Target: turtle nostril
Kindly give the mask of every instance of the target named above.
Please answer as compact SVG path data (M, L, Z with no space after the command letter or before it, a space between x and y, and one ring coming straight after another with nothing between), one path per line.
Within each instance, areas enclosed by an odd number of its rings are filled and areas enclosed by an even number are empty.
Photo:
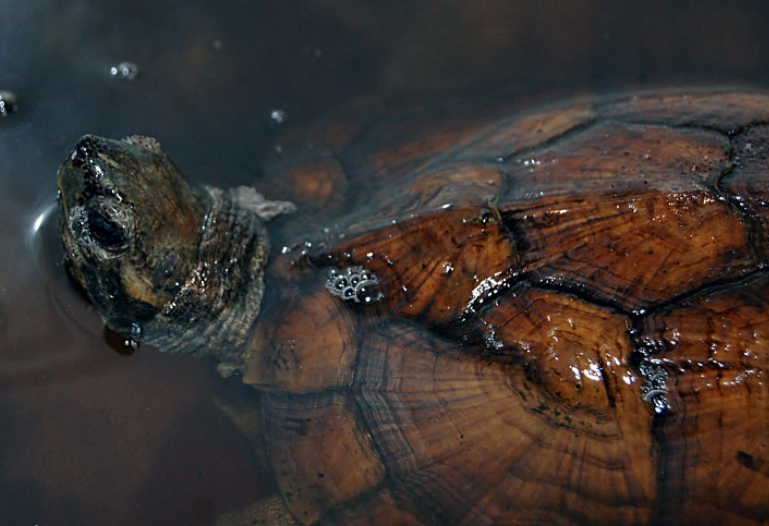
M104 144L105 140L100 137L92 135L85 135L79 139L70 156L70 160L74 163L80 162L81 163L85 162L98 156L99 152L104 151Z
M85 167L88 163L88 160L92 158L96 153L96 146L90 136L85 136L80 139L70 154L70 160L73 166L77 168Z
M80 138L76 144L75 149L77 151L90 151L98 149L98 137L91 135L85 135Z

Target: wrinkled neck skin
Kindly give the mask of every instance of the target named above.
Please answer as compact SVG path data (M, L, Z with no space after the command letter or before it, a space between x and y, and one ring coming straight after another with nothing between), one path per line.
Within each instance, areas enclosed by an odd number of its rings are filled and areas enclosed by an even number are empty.
M241 187L224 191L214 188L206 188L211 196L211 206L204 219L196 248L194 264L175 297L163 307L157 316L137 328L139 333L137 340L156 346L165 352L198 356L212 356L220 361L217 369L223 377L242 371L247 340L259 312L264 289L263 275L269 252L267 229L256 211L242 204L248 201L250 189Z

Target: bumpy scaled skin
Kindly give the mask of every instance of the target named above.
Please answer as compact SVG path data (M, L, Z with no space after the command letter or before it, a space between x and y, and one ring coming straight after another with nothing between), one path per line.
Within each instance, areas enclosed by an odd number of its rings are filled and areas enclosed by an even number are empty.
M242 369L244 348L248 333L259 312L263 290L262 272L270 250L263 221L294 208L290 203L269 202L251 188L238 188L224 192L215 188L202 189L186 183L154 138L135 136L119 141L87 136L82 138L61 168L57 179L62 237L69 270L99 308L107 326L133 340L151 343L172 353L215 354L222 360L219 367L224 374Z
M270 160L255 187L266 195L296 203L298 211L270 223L274 249L267 264L261 314L253 303L237 303L264 264L264 255L240 254L239 280L214 279L201 289L216 307L170 321L185 283L194 282L204 244L220 255L240 246L265 246L261 232L230 197L223 219L195 234L212 214L211 202L229 195L186 186L153 142L148 150L84 138L60 173L62 229L70 267L111 327L128 335L135 320L164 349L219 354L231 370L242 368L244 381L263 392L261 410L265 447L286 505L302 524L384 526L570 524L596 525L761 524L769 522L769 377L769 96L761 93L698 91L585 100L533 113L396 113L364 122L356 110L319 124L300 140L282 139L282 155ZM162 233L168 221L178 235L169 243ZM111 184L99 186L107 168ZM123 224L118 236L108 224Z

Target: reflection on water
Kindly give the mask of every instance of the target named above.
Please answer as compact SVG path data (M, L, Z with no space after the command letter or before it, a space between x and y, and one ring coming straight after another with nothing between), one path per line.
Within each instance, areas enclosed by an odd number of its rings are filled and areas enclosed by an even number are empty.
M9 0L0 7L0 221L0 496L0 524L208 524L224 510L248 503L272 488L249 445L218 410L213 399L224 391L242 389L235 383L218 380L204 361L163 355L144 347L128 357L110 350L97 314L66 277L56 236L55 171L80 136L88 132L115 138L138 133L157 136L191 179L225 186L247 183L258 176L259 160L275 135L371 90L502 85L521 95L668 83L678 80L767 83L769 66L761 55L766 46L769 9L764 2L701 2L693 14L688 2L646 3L642 7L597 0L574 2L566 11L561 2L449 1L424 0L392 9L386 3L339 0L270 2L128 2Z

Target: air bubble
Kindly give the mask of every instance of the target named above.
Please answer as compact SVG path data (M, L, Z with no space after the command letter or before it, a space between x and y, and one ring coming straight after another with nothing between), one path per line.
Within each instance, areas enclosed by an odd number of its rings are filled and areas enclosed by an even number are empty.
M343 276L336 276L333 280L333 289L338 291L342 291L349 286L349 282L347 278Z
M138 344L143 338L143 329L141 325L137 322L132 322L130 330L130 339L135 343L133 344Z
M669 406L666 395L666 392L662 391L653 391L644 396L644 400L649 404L656 415L663 415L669 410Z
M17 110L16 95L12 92L4 90L0 90L0 117L6 117Z
M143 329L138 322L132 323L130 328L129 335L124 341L124 346L131 349L134 351L139 348L141 340L143 339Z
M270 118L273 124L278 125L284 124L288 118L288 114L286 111L279 109L273 109L270 113Z
M139 73L139 67L132 62L124 61L110 68L110 75L117 80L126 81L133 81Z

